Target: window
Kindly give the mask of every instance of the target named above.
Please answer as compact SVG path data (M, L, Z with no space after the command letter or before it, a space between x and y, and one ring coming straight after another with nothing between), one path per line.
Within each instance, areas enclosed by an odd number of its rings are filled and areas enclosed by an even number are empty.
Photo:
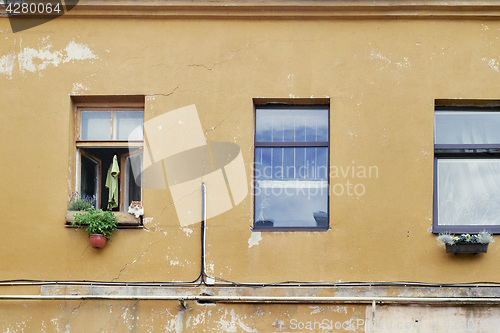
M444 232L457 233L464 232L473 233L485 230L491 232L500 233L500 107L481 107L475 106L454 108L438 106L435 112L435 148L434 207L433 232Z
M265 230L309 230L328 229L329 167L329 110L327 106L267 106L256 106L255 115L255 152L254 175L254 228Z
M127 211L128 207L132 201L142 201L142 181L141 177L142 165L143 129L143 107L130 107L106 108L79 106L76 112L76 124L77 132L75 141L77 162L77 174L76 187L80 193L96 197L96 207L107 210L120 211Z

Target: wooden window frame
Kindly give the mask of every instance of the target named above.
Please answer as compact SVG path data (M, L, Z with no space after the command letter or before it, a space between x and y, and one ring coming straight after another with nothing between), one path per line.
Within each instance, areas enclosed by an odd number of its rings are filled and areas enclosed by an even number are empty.
M111 103L89 102L80 102L74 104L73 143L72 159L76 165L74 170L76 171L72 181L72 187L78 192L80 188L81 174L81 163L80 158L81 154L91 155L84 149L95 148L138 148L133 154L139 153L143 151L144 139L131 141L125 140L111 140L113 133L113 111L142 111L144 120L144 102L123 102ZM81 111L111 111L111 135L110 140L81 140ZM123 203L124 198L123 194L124 180L120 179L119 211L112 211L118 218L118 226L121 228L127 228L142 227L142 217L137 218L133 215L127 213ZM65 224L70 225L72 220L74 220L74 212L68 212ZM99 178L99 197L101 197L101 189L104 183L103 179ZM99 171L102 175L102 167L101 162L98 158L99 162ZM120 173L123 171L121 166L125 164L120 163ZM142 199L142 188L141 190L141 201ZM93 155L91 159L96 159Z
M92 160L96 161L98 166L98 174L100 175L102 172L102 161L98 158L87 152L80 149L77 149L78 156L77 163L77 171L78 169L76 180L76 188L80 189L78 190L80 193L81 185L81 175L82 173L81 168L82 162L81 160L83 155ZM101 182L99 178L98 177L97 187L96 205L99 200L100 200L101 196Z
M138 149L121 155L121 159L120 164L121 168L120 173L124 172L123 173L125 176L126 158L134 155L141 154L143 153L143 149ZM120 180L120 193L122 193L120 200L119 207L120 205L120 211L126 211L125 204L125 193L126 181L125 177L121 177ZM141 185L141 200L142 198L143 193L142 192L143 188Z

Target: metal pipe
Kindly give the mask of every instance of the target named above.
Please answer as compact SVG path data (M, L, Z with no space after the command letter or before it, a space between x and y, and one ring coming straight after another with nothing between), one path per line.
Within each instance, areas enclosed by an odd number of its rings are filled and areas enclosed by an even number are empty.
M206 262L205 254L206 232L206 186L204 182L201 183L202 199L202 217L201 226L202 240L201 244L202 248L202 266L201 271L202 277L202 281L204 281Z
M310 303L314 304L321 303L339 303L362 304L373 304L373 302L381 304L413 304L417 303L424 304L491 304L500 305L500 298L484 297L278 297L256 296L215 296L193 295L177 295L173 296L169 295L160 296L144 295L0 295L0 300L143 300L186 301L190 300L208 303L278 303Z

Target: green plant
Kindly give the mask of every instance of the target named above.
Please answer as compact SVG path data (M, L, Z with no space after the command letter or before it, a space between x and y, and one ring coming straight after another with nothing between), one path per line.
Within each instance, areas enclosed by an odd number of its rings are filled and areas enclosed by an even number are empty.
M440 234L437 238L438 241L444 244L452 245L457 244L471 243L474 244L488 244L494 242L493 236L489 233L485 231L475 234L463 234L459 235L445 234Z
M74 211L78 211L87 210L91 207L95 207L96 200L95 196L92 197L84 193L74 192L69 199L68 210Z
M72 223L72 225L80 229L87 231L89 235L94 234L101 234L105 236L108 240L111 240L112 232L117 229L117 217L110 211L105 211L105 212L101 209L96 209L92 206L86 211L80 212L75 215L75 219Z

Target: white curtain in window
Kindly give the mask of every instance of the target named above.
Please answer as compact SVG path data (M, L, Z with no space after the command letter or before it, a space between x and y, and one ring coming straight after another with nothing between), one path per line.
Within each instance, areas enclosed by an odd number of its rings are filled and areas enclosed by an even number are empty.
M438 220L440 225L489 225L500 224L500 159L439 159L437 163L438 180L437 185L438 199Z
M446 111L436 111L435 116L435 144L500 144L500 112Z

